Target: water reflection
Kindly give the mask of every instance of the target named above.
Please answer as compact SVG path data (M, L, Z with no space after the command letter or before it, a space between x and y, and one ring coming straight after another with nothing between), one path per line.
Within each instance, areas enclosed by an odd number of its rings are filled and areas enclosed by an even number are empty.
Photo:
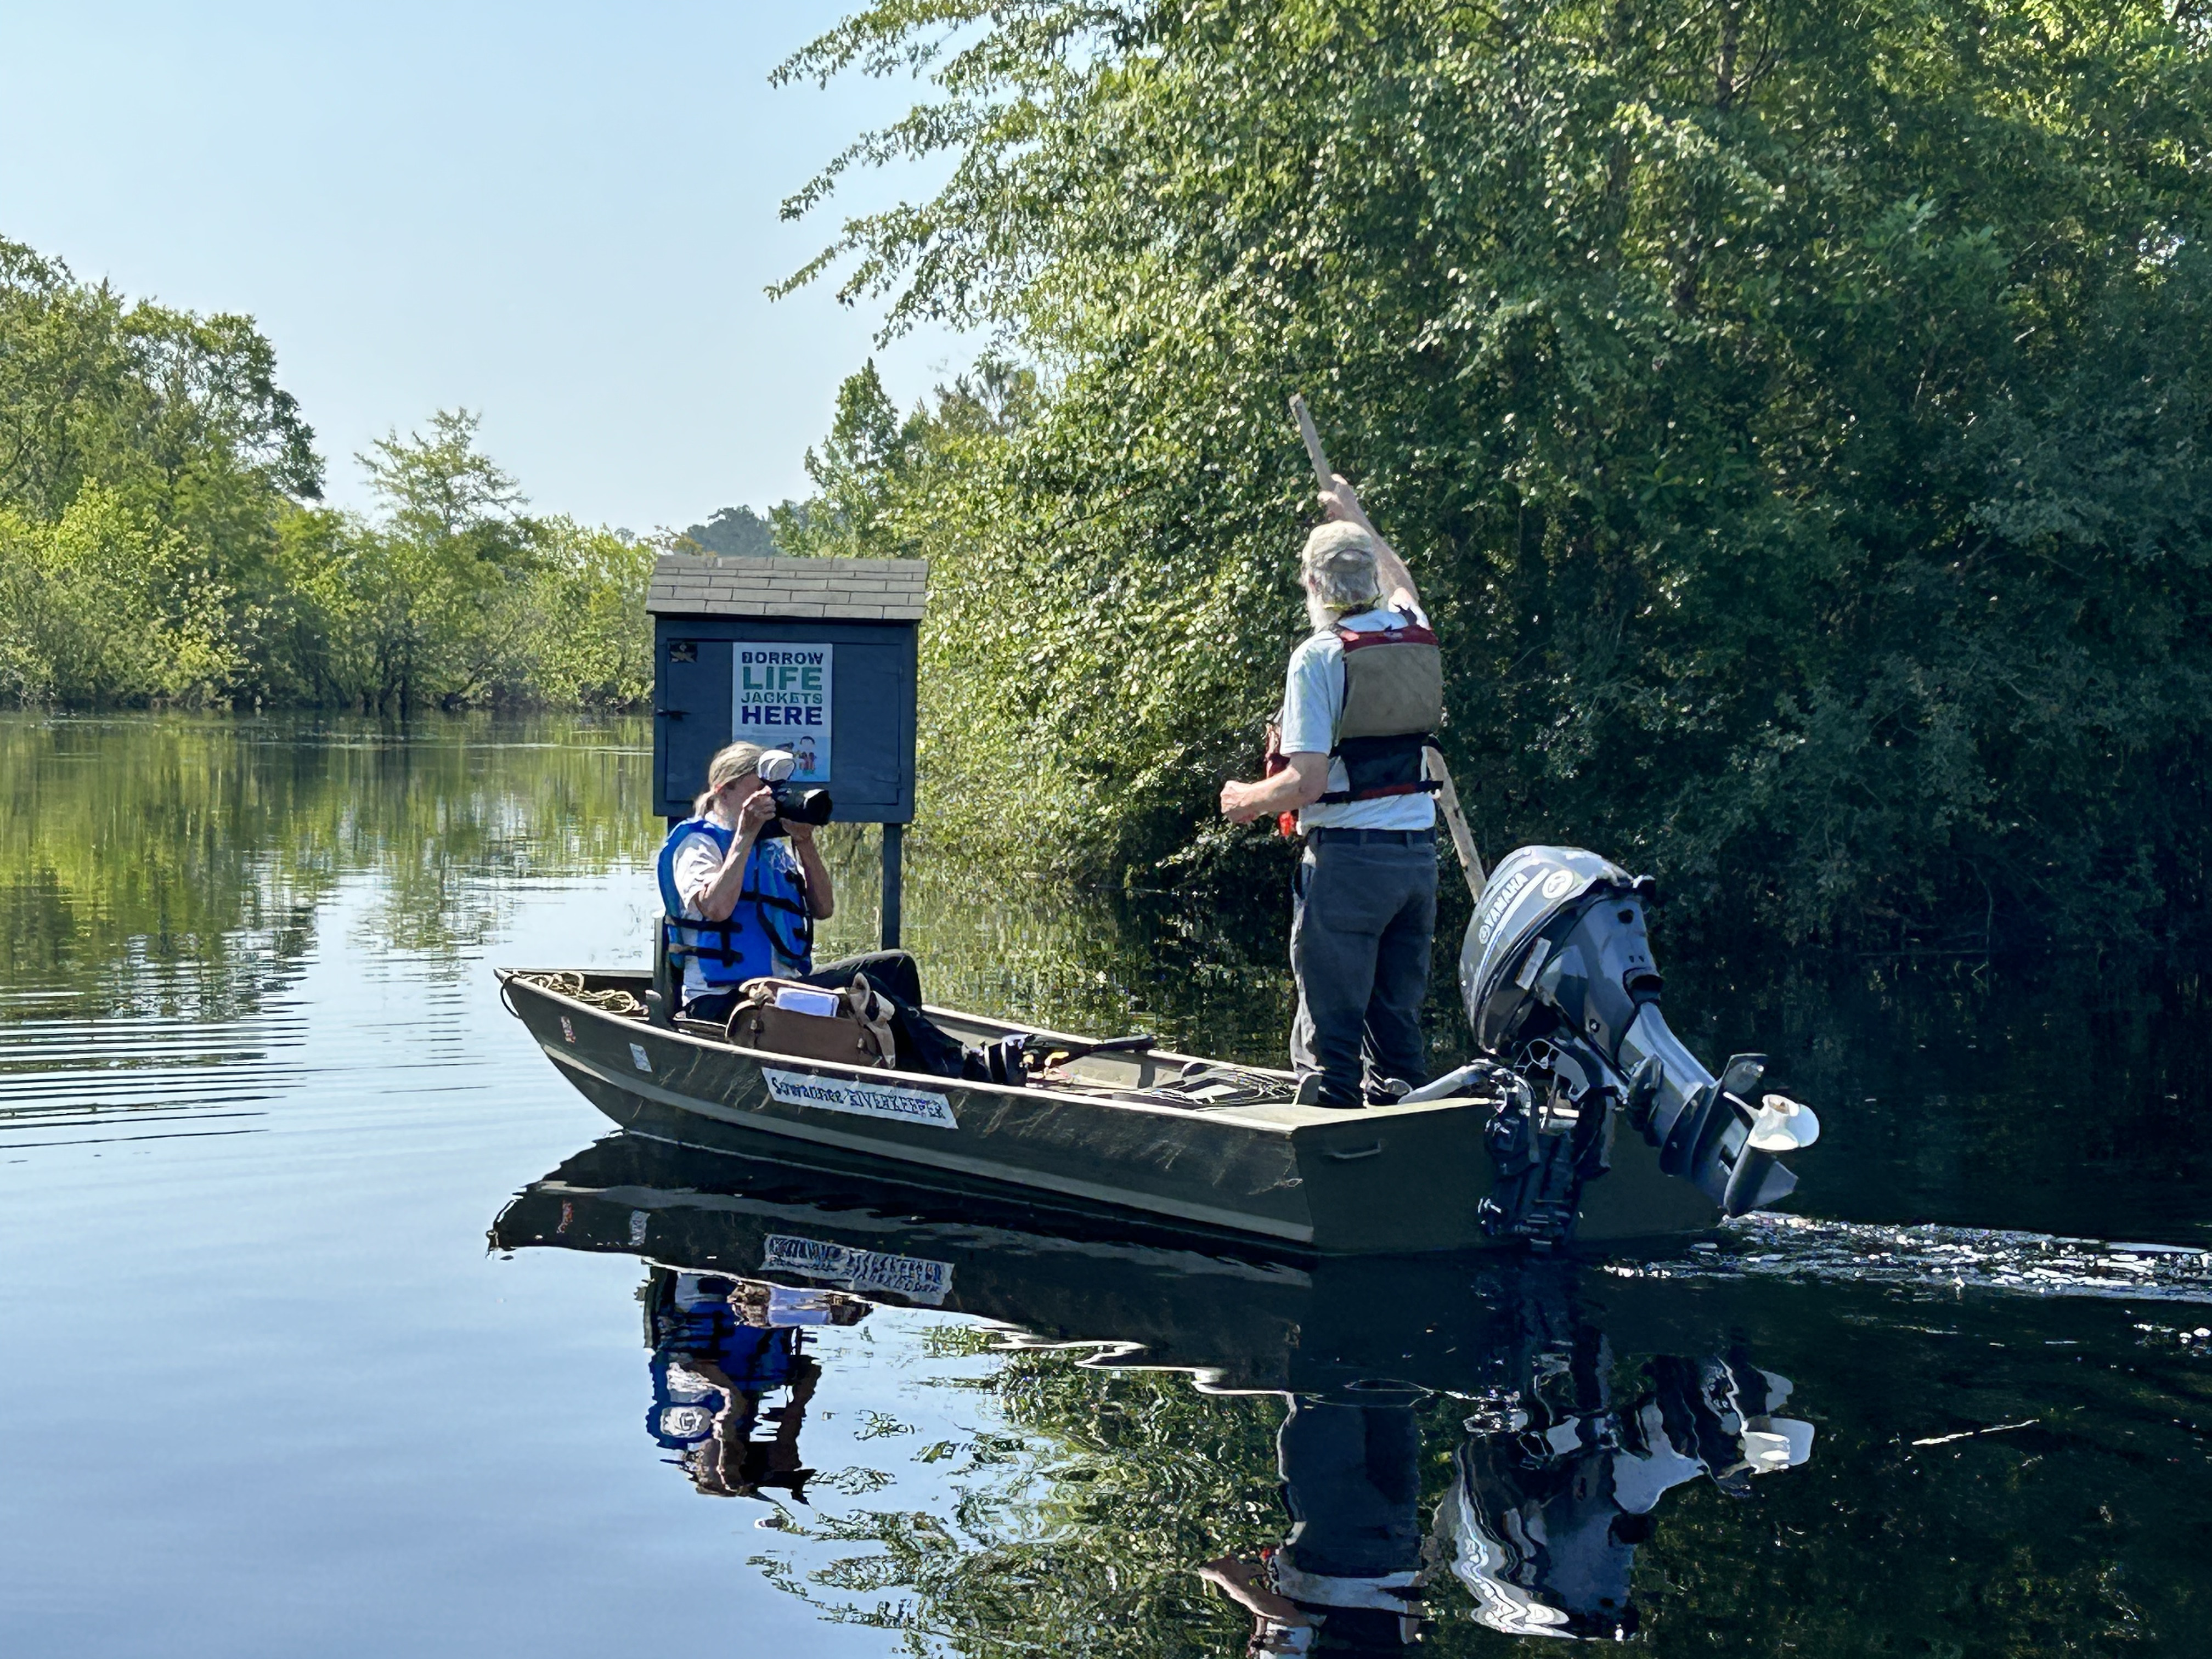
M672 1452L704 1495L750 1497L776 1488L803 1502L805 1481L814 1472L800 1465L798 1439L821 1367L801 1346L809 1326L856 1324L869 1310L858 1297L656 1267L642 1289L651 1351L652 1404L647 1415L647 1430L657 1444ZM781 1391L783 1403L763 1408L766 1398Z
M1449 1257L1283 1261L977 1195L933 1195L775 1162L701 1153L617 1134L580 1152L514 1200L491 1229L496 1249L543 1246L638 1255L647 1262L647 1429L704 1493L807 1501L799 1431L822 1375L809 1333L859 1324L878 1304L978 1316L1000 1352L1074 1352L1093 1370L1180 1372L1188 1388L1176 1416L1225 1400L1280 1402L1273 1460L1286 1525L1256 1547L1192 1555L1184 1564L1249 1616L1251 1652L1398 1652L1431 1626L1433 1586L1462 1586L1466 1619L1505 1634L1619 1638L1638 1630L1634 1565L1664 1496L1693 1480L1742 1499L1756 1478L1806 1463L1814 1428L1779 1412L1793 1385L1718 1334L1656 1352L1649 1308L1631 1352L1620 1352L1577 1265ZM1249 1454L1215 1472L1232 1486L1253 1479Z
M47 1012L62 998L81 1016L155 1015L203 1023L250 1016L293 982L330 901L349 875L378 878L358 925L393 951L459 972L459 957L491 934L512 907L512 889L535 878L583 875L643 860L653 840L645 789L651 756L641 720L457 719L403 726L342 718L161 715L94 718L0 716L0 988L35 989Z
M375 945L368 971L420 982L422 1003L452 1005L475 948L498 930L531 882L596 874L645 858L652 835L643 791L650 759L641 721L454 720L401 727L359 720L173 715L53 718L17 714L0 722L0 1145L11 1153L52 1146L240 1133L256 1127L311 1066L301 980L334 920Z
M1753 1478L1802 1465L1811 1455L1813 1425L1774 1413L1793 1391L1790 1380L1755 1366L1741 1347L1695 1360L1671 1355L1651 1358L1625 1396L1617 1395L1604 1336L1586 1326L1561 1334L1560 1344L1534 1357L1526 1392L1492 1413L1495 1425L1458 1449L1457 1478L1437 1524L1454 1541L1453 1570L1477 1596L1479 1621L1507 1633L1621 1638L1637 1631L1641 1619L1631 1595L1637 1546L1653 1537L1655 1511L1666 1492L1704 1476L1729 1498L1748 1498Z
M1526 1651L1477 1615L1495 1601L1601 1620L1623 1598L1653 1651L1988 1656L2202 1653L2212 1455L2212 1163L2202 981L2061 963L2031 976L1948 963L1713 962L1668 939L1669 1003L1705 1052L1769 1051L1822 1103L1830 1145L1795 1219L1763 1218L1704 1250L1528 1276L1492 1264L1283 1264L951 1197L857 1200L800 1172L657 1162L617 1143L570 1159L501 1218L501 1233L607 1254L484 1261L480 1228L500 1195L599 1127L499 1012L484 963L639 961L651 846L644 724L426 720L411 726L167 715L0 722L0 1255L11 1365L0 1365L13 1510L0 1644L9 1654L606 1652L639 1641L816 1654L1081 1652L1089 1659L1197 1659L1243 1651L1255 1621L1194 1569L1291 1547L1280 1435L1290 1409L1371 1408L1413 1434L1424 1653ZM1282 1040L1280 881L1254 907L1082 893L959 867L916 840L908 927L948 1001L1074 1029L1145 1028L1196 1051L1263 1058ZM117 1387L86 1385L87 1286L128 1287L129 1397L157 1402L158 1434L115 1434ZM839 949L868 937L873 837L841 836ZM1811 1459L1781 1472L1773 1457L1790 1419L1818 1425ZM1377 1488L1405 1534L1403 1462ZM205 1141L54 1146L207 1131Z

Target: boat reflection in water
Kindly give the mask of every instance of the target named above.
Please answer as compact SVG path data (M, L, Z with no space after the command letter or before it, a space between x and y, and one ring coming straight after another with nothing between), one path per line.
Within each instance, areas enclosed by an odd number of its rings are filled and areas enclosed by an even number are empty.
M1638 1629L1632 1569L1666 1492L1701 1477L1731 1496L1810 1455L1811 1425L1777 1414L1791 1387L1722 1339L1683 1340L1668 1285L1608 1281L1601 1308L1572 1261L1508 1262L1494 1255L1323 1259L1295 1263L1141 1231L1127 1219L1031 1207L993 1195L924 1191L617 1134L580 1152L514 1200L494 1224L493 1244L633 1254L647 1262L648 1430L705 1494L806 1497L799 1435L821 1367L807 1347L811 1329L859 1322L878 1304L945 1310L993 1322L1006 1347L1080 1346L1096 1368L1182 1370L1202 1392L1282 1395L1289 1403L1275 1444L1287 1526L1275 1548L1189 1565L1253 1616L1253 1652L1394 1652L1417 1638L1447 1572L1471 1594L1473 1618L1508 1634L1617 1639ZM1433 1436L1442 1400L1461 1420L1448 1488L1423 1500L1423 1430Z
M1636 1546L1652 1535L1654 1510L1667 1491L1705 1475L1731 1497L1747 1497L1752 1478L1806 1462L1814 1434L1809 1424L1771 1414L1791 1391L1789 1381L1752 1366L1740 1353L1695 1360L1662 1355L1647 1363L1644 1387L1625 1401L1611 1394L1602 1339L1592 1345L1585 1328L1559 1348L1532 1355L1521 1401L1469 1422L1470 1436L1455 1452L1456 1480L1437 1514L1437 1534L1449 1541L1452 1571L1474 1595L1480 1622L1511 1634L1613 1638L1632 1633L1639 1621L1629 1593Z
M1652 1512L1667 1491L1705 1475L1731 1496L1747 1497L1753 1476L1795 1466L1810 1455L1811 1425L1771 1415L1791 1386L1735 1353L1694 1361L1663 1355L1649 1361L1632 1395L1614 1395L1610 1345L1566 1304L1538 1298L1496 1355L1516 1385L1486 1392L1453 1455L1454 1477L1425 1536L1419 1513L1420 1440L1413 1391L1378 1382L1329 1400L1294 1395L1277 1442L1284 1498L1294 1524L1282 1547L1259 1561L1225 1556L1206 1565L1203 1575L1255 1615L1255 1652L1394 1651L1416 1639L1426 1609L1425 1582L1440 1562L1472 1592L1476 1620L1507 1634L1620 1640L1641 1623L1630 1591L1636 1546L1652 1535Z

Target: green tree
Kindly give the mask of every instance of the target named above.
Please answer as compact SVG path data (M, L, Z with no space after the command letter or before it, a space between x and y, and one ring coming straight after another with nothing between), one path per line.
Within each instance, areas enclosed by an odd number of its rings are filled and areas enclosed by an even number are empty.
M539 520L523 623L511 647L506 672L507 702L582 708L625 709L643 706L651 698L653 678L652 624L643 606L658 546L607 529L586 526L563 517Z
M793 283L843 269L842 297L884 301L891 333L924 319L994 331L1046 374L1036 419L933 466L892 468L872 528L931 557L941 604L927 647L942 730L930 813L946 829L1127 880L1176 855L1218 860L1255 843L1212 827L1210 796L1249 757L1298 620L1291 564L1311 494L1282 399L1304 389L1342 465L1413 560L1447 643L1453 722L1444 735L1487 842L1577 841L1650 868L1711 922L1755 915L1792 936L1985 935L2006 925L2100 938L2174 930L2206 912L2212 599L2204 514L2212 258L2205 251L2207 46L2195 13L2156 4L1730 0L1691 13L1638 0L1508 0L1498 6L1219 0L891 0L863 9L784 66L786 78L919 69L934 97L839 158L786 210L813 210L853 165L946 155L951 178L933 199L853 219Z
M281 524L280 562L297 623L284 647L318 702L399 712L422 707L632 708L651 696L651 626L643 605L657 545L565 518L531 518L514 478L477 449L477 416L462 410L434 415L428 434L389 434L361 458L385 512L374 520L323 510L295 512Z
M617 532L526 515L518 483L478 448L479 417L465 410L437 412L424 432L386 434L360 458L382 510L373 520L319 506L321 465L295 401L276 385L273 349L246 318L179 313L76 281L61 263L0 240L0 697L58 703L271 702L374 708L632 707L650 695L650 628L642 604L654 548Z
M912 420L902 421L871 360L840 386L833 428L818 451L810 447L804 465L818 493L804 503L786 502L771 511L771 525L777 546L793 554L822 556L892 557L914 550L900 544L888 513L902 481L916 434Z
M782 551L775 542L770 522L748 506L740 505L718 510L706 523L691 525L678 535L674 544L678 551L695 549L702 553L731 556L757 557L776 556Z
M63 263L0 240L0 507L15 515L3 579L14 600L4 620L9 691L18 696L114 699L182 696L211 700L276 689L289 678L267 654L262 635L283 608L276 567L279 518L320 493L320 464L295 400L276 385L274 350L246 317L195 317L77 282ZM129 543L139 551L111 559L97 550ZM64 614L79 621L55 633Z
M434 414L428 434L390 432L357 458L386 513L364 544L358 622L373 664L369 697L380 707L434 700L452 707L482 699L495 685L501 655L520 624L516 599L535 568L537 526L522 514L524 501L515 480L476 448L480 416L458 409Z
M87 483L56 524L28 522L12 508L0 507L0 692L19 702L81 702L109 699L205 702L218 696L238 678L245 665L224 624L225 593L214 586L179 534L152 531L109 489Z

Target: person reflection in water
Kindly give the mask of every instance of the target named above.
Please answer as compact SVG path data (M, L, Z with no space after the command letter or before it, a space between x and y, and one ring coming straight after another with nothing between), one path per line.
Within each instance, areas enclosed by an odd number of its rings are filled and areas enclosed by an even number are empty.
M647 1426L657 1443L675 1453L698 1491L707 1495L755 1497L776 1488L805 1503L804 1486L813 1472L802 1464L798 1438L821 1368L804 1350L805 1332L811 1325L856 1323L869 1310L867 1304L836 1292L800 1290L721 1276L655 1269L645 1289L653 1340L653 1400ZM789 1390L783 1405L763 1409L766 1397L780 1389ZM754 1437L763 1422L771 1428L767 1438Z
M1790 1394L1789 1381L1753 1366L1740 1351L1697 1362L1668 1356L1652 1359L1632 1399L1613 1398L1612 1351L1601 1333L1578 1322L1560 1332L1541 1309L1522 1328L1517 1389L1498 1394L1465 1423L1470 1437L1455 1453L1455 1474L1425 1541L1418 1514L1419 1448L1412 1390L1395 1401L1344 1403L1293 1397L1277 1443L1283 1495L1294 1524L1283 1547L1253 1562L1225 1554L1198 1571L1255 1618L1248 1654L1400 1653L1421 1637L1425 1578L1442 1563L1474 1594L1476 1620L1505 1634L1624 1641L1641 1623L1630 1594L1636 1547L1653 1535L1653 1512L1667 1491L1704 1474L1730 1497L1747 1497L1753 1477L1805 1462L1814 1437L1810 1425L1771 1414Z
M1225 1555L1200 1567L1199 1574L1254 1615L1249 1655L1323 1653L1396 1654L1418 1639L1422 1623L1423 1534L1419 1515L1419 1439L1410 1390L1376 1402L1341 1403L1293 1396L1277 1441L1281 1492L1293 1523L1284 1545L1255 1562Z

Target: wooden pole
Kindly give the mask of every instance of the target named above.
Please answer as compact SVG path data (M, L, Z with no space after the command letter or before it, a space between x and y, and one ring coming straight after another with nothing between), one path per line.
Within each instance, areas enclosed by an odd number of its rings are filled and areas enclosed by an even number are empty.
M1291 410L1300 430L1302 439L1320 488L1325 491L1333 488L1334 477L1314 423L1302 395L1294 393L1290 399Z
M1432 745L1424 748L1424 764L1429 774L1440 786L1437 794L1438 807L1444 818L1472 895L1479 901L1487 877L1443 754Z
M1442 753L1431 745L1424 749L1424 768L1438 785L1437 801L1473 895L1479 900L1486 878L1479 852ZM1325 492L1334 488L1334 476L1303 396L1294 392L1288 400L1320 489Z

